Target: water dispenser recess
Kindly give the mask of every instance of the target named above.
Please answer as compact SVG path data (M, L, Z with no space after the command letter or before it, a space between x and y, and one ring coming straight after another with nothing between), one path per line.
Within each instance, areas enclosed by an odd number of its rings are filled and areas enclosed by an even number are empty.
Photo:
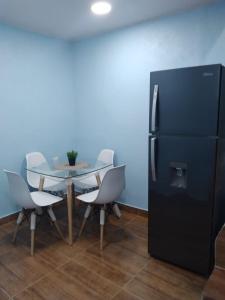
M170 185L177 188L181 188L186 189L187 185L187 165L186 163L178 162L171 162L170 165Z

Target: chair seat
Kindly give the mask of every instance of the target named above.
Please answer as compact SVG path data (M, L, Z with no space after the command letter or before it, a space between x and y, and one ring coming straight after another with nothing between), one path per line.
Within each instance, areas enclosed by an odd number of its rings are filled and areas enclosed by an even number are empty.
M91 176L79 179L80 178L74 178L73 181L75 188L76 191L79 192L83 193L86 192L91 192L93 190L98 188L96 177L93 175L91 175Z
M81 180L80 182L81 182L87 185L95 187L93 186L97 186L97 181L95 175L91 175L93 176L90 176ZM79 177L77 181L79 182Z
M31 192L31 196L33 201L36 205L41 207L48 206L63 200L63 198L56 196L50 194L45 192L39 191L35 191L37 192Z
M99 190L95 190L95 191L88 193L77 196L77 199L84 202L89 203L91 203L95 201L98 195Z
M66 189L66 187L65 180L63 179L57 178L45 177L43 189L49 191L53 191L57 192L58 191L62 191Z
M84 189L90 188L89 189L93 188L98 187L98 183L96 178L96 174L98 173L100 177L101 182L102 181L107 171L113 167L111 166L108 167L98 172L96 172L92 175L88 174L90 175L83 176L79 178L79 177L76 179L74 179L75 189L77 185L78 189L80 186L83 190Z

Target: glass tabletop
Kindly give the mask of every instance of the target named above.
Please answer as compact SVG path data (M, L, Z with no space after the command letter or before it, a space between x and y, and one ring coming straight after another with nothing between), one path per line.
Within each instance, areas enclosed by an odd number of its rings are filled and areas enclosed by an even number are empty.
M51 166L47 163L44 163L37 166L36 167L26 168L26 170L43 176L47 176L66 179L73 178L89 174L90 173L97 172L108 167L112 166L112 164L106 163L98 160L94 163L79 162L74 166L70 166L66 164L60 164L56 166Z

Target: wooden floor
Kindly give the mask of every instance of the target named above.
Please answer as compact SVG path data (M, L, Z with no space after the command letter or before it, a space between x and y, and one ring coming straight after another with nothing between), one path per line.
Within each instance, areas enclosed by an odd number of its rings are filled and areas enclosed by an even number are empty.
M101 253L99 249L99 229L96 215L91 218L82 237L71 247L59 239L54 229L44 217L40 222L36 236L36 249L35 256L31 257L29 253L29 226L25 223L19 233L16 247L11 244L12 231L14 227L14 221L0 226L0 300L10 299L25 300L80 300L111 299L118 300L163 299L168 300L173 299L186 300L200 299L202 290L205 283L205 279L189 272L149 257L147 253L147 218L123 211L122 220L117 220L114 216L110 216L106 227L104 251ZM61 207L54 210L60 221L61 228L66 232L66 209ZM81 222L81 213L76 212L74 225L76 235Z
M216 244L215 242L216 247L215 256L215 265L214 269L205 286L203 293L203 299L206 300L224 300L225 298L225 226L223 226L220 231L216 239Z

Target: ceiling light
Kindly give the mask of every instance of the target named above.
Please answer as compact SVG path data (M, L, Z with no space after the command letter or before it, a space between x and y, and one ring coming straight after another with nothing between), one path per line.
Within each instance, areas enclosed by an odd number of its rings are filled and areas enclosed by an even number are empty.
M111 4L105 1L100 1L98 2L97 2L93 4L92 3L91 10L92 12L97 15L105 15L109 13L110 13L111 9Z

